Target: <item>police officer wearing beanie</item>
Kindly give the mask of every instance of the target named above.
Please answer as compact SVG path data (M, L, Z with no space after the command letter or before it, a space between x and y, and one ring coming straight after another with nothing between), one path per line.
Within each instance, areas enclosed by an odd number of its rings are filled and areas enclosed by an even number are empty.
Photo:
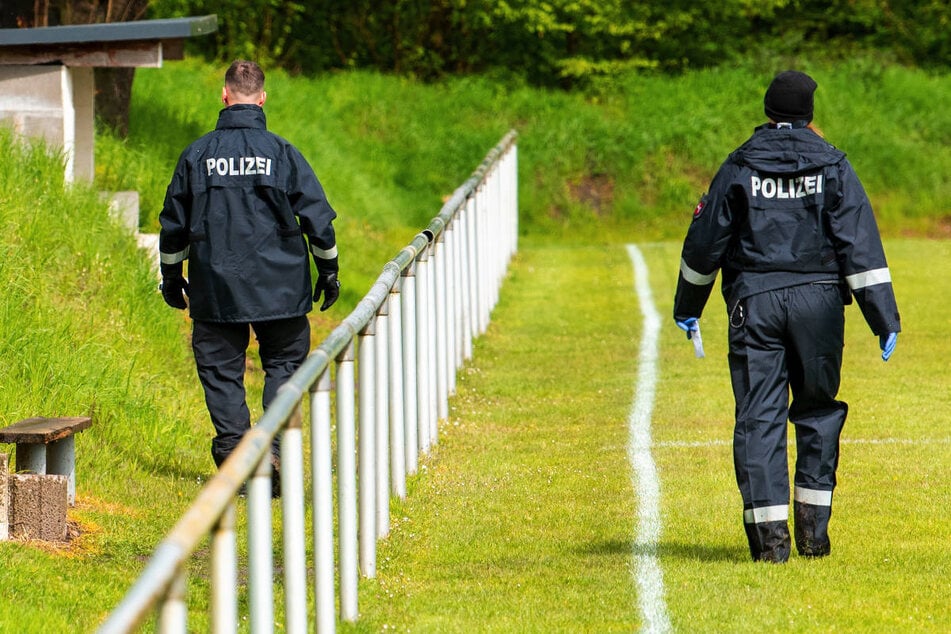
M901 323L881 240L869 199L845 154L825 141L812 123L815 81L803 72L785 71L774 77L765 94L764 105L768 122L756 128L752 136L726 159L697 206L683 245L674 309L674 321L691 338L699 329L699 321L718 272L722 271L721 287L729 318L729 364L735 400L734 461L736 478L743 502L743 520L752 559L780 563L790 556L787 419L794 424L797 450L793 488L794 533L798 554L816 558L830 554L829 523L839 455L839 437L847 416L847 404L835 399L839 388L844 336L844 305L855 299L872 332L878 336L884 362L893 354Z
M251 425L244 384L245 360L251 330L257 338L265 380L262 405L267 408L279 389L304 361L310 349L310 328L307 314L322 296L321 311L329 308L339 298L338 259L333 221L336 217L312 168L293 145L267 130L263 105L266 99L263 70L253 61L236 61L227 69L221 97L225 107L220 111L216 128L189 145L181 154L169 185L160 217L160 252L163 299L175 309L189 309L192 320L192 345L199 378L216 435L211 444L212 459L220 467ZM279 446L276 440L272 450L272 493L279 496ZM316 284L311 288L310 258L316 266ZM188 260L187 281L182 266Z

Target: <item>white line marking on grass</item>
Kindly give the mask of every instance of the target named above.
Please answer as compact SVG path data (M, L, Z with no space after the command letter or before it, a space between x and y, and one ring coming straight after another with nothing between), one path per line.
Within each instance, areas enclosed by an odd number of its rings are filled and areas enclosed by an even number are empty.
M636 581L639 591L639 602L643 621L642 632L663 633L672 631L664 597L663 574L656 554L661 530L659 506L660 486L656 468L651 452L651 421L657 378L658 338L660 327L660 318L653 301L648 278L648 269L641 253L635 245L627 245L628 254L633 264L635 275L635 287L643 318L643 330L639 353L639 363L635 399L628 419L629 435L628 454L633 468L632 479L638 499L638 521L634 552Z
M951 438L922 438L918 439L908 438L887 438L840 438L840 444L867 445L904 445L917 446L951 444ZM732 441L715 439L703 441L660 441L652 445L657 448L700 448L720 446L732 446Z
M951 439L947 438L923 438L919 439L901 438L857 438L853 439L845 438L839 441L844 444L858 444L881 445L891 444L914 445L925 445L946 444L951 443Z

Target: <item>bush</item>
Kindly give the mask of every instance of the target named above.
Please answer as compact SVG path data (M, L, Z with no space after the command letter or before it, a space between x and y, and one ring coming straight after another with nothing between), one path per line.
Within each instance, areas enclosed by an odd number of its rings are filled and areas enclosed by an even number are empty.
M384 3L342 0L317 0L307 3L272 0L244 0L223 5L205 0L155 0L150 7L153 18L218 13L218 34L188 42L207 57L225 62L242 56L310 75L333 69L368 68L429 79L503 69L539 86L584 87L593 79L618 76L631 69L657 69L676 72L734 62L754 56L771 59L809 51L834 58L848 58L857 50L880 50L903 62L944 67L951 63L951 7L940 1L806 0L726 0L716 3L657 0L633 3L620 0L506 0L396 0Z

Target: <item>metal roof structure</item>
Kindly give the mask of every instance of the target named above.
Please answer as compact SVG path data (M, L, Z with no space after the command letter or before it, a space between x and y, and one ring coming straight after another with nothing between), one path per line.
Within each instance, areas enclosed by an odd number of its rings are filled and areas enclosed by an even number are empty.
M161 66L162 59L182 59L184 55L184 39L190 37L204 35L217 31L217 15L154 20L14 29L0 29L0 65L25 65L59 63L67 66L112 67Z
M67 181L82 180L92 181L94 177L95 120L94 116L95 68L112 68L161 67L164 60L184 59L184 43L186 38L217 32L217 15L197 17L14 29L0 29L0 124L11 126L18 134L41 138L51 145L66 150L65 177Z

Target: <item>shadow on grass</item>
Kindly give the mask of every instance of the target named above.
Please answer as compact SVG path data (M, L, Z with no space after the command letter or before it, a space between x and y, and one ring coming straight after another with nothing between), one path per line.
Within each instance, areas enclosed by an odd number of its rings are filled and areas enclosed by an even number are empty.
M662 559L669 558L676 558L690 561L709 562L744 562L750 559L749 553L747 549L741 546L721 544L704 544L680 542L662 542L655 549L656 555Z
M581 553L587 555L600 555L605 556L630 553L639 556L653 556L661 559L674 558L691 561L708 562L743 562L749 560L749 552L741 546L736 546L721 544L704 544L667 541L652 545L636 544L629 540L608 540L589 543L577 549Z
M157 458L140 458L140 463L147 472L153 475L167 477L173 480L182 480L194 482L201 487L216 474L217 470L211 460L169 462L168 460L163 460Z

